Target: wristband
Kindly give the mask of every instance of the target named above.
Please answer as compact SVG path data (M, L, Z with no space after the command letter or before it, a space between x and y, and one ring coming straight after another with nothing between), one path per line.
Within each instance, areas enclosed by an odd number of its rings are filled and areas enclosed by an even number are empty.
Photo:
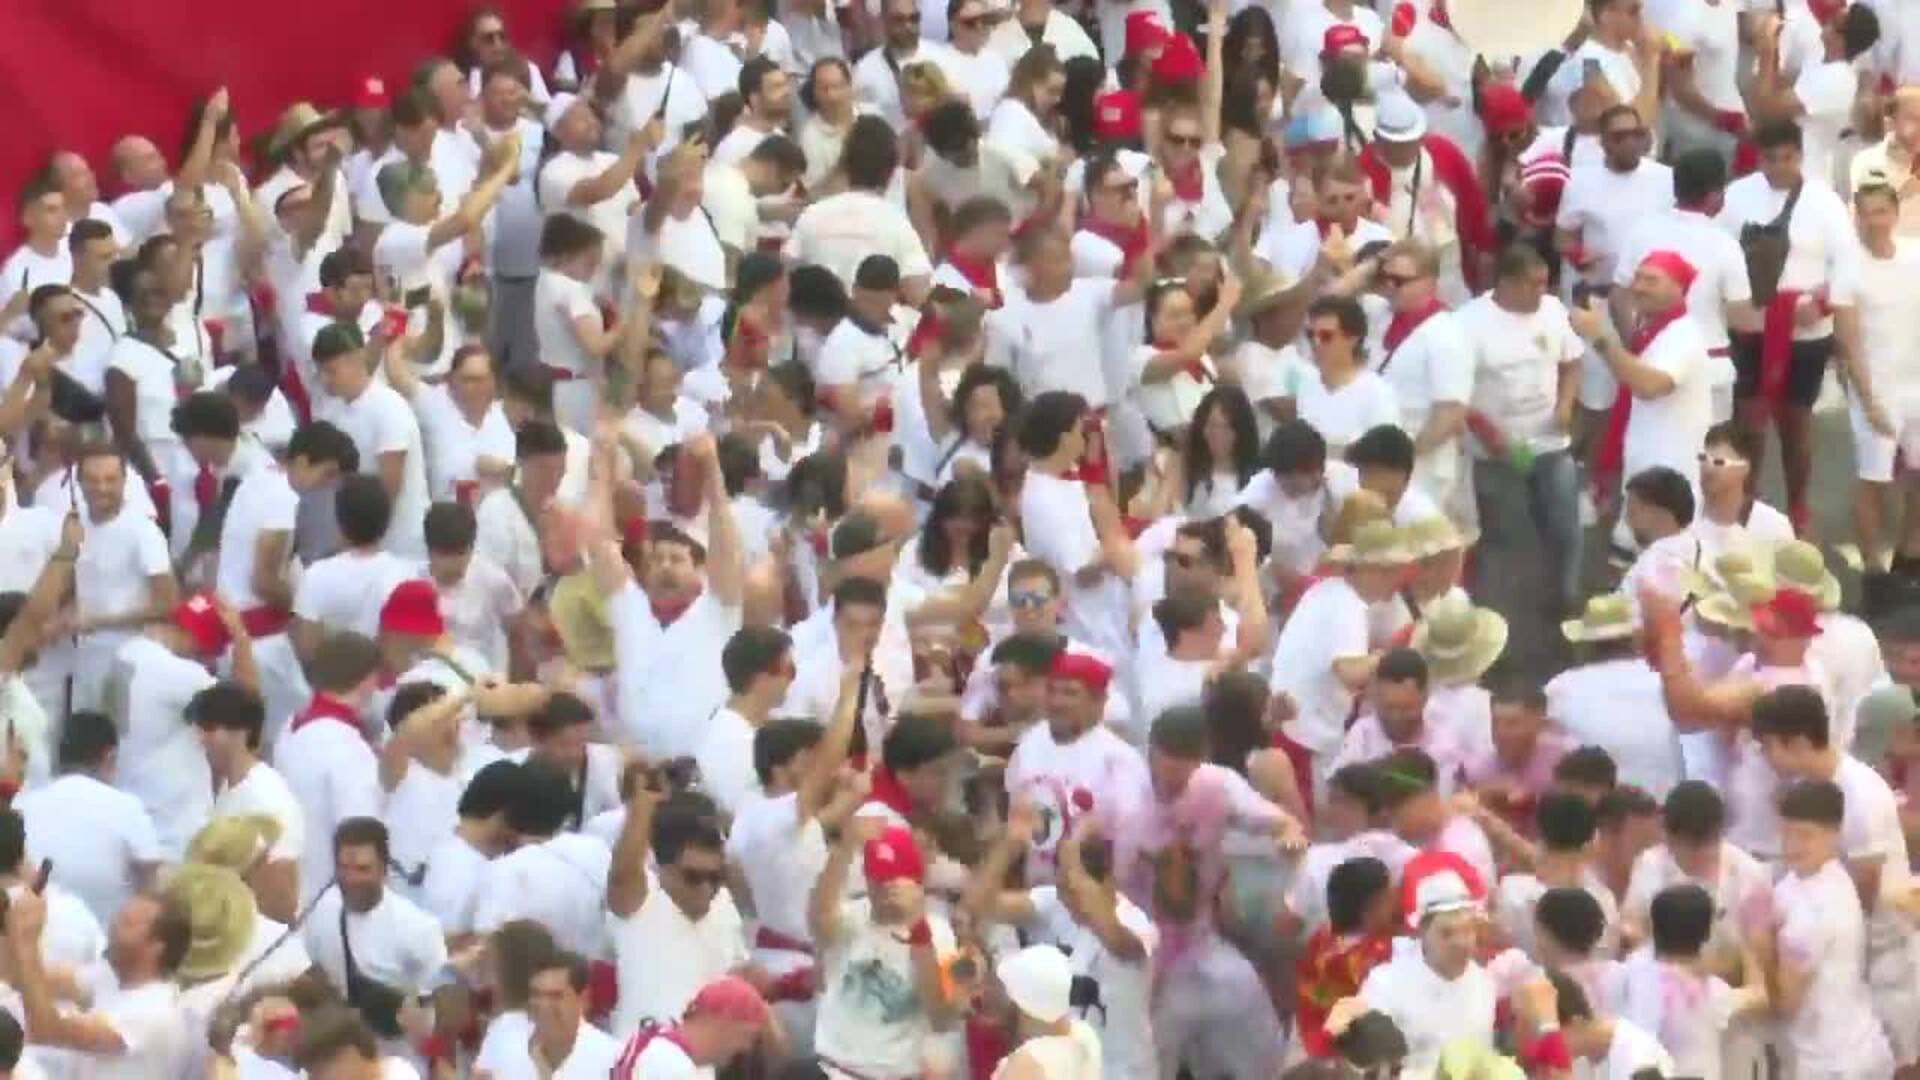
M931 928L927 919L922 917L913 924L904 940L910 947L931 946L932 942Z

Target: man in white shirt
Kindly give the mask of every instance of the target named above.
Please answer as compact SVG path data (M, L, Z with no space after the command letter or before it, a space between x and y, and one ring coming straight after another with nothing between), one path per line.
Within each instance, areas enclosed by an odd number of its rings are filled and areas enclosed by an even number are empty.
M862 260L875 253L890 256L898 266L909 304L923 298L933 269L921 239L903 209L885 196L901 160L897 136L886 120L875 116L860 116L849 131L843 152L847 189L813 203L797 217L784 251L790 262L818 264L833 272L843 285L850 285ZM875 49L867 59L876 60L883 50ZM888 0L894 6L911 0Z
M1032 806L1037 829L1027 840L1027 879L1034 884L1047 884L1054 880L1057 848L1079 817L1091 812L1115 821L1147 796L1147 775L1142 755L1102 722L1114 671L1093 656L1062 650L1055 656L1049 682L1045 722L1030 726L1007 761L1005 784L1008 795Z
M547 761L531 760L522 768L519 796L508 808L507 823L518 839L516 849L488 863L481 880L474 916L474 932L488 935L510 920L530 918L551 930L558 945L568 950L598 955L603 935L603 904L611 852L600 838L566 831L577 798L566 774Z
M1762 280L1754 289L1754 302L1763 309L1760 333L1733 335L1736 417L1747 426L1763 433L1770 417L1779 428L1788 515L1799 531L1808 523L1807 493L1812 467L1811 416L1830 362L1837 356L1849 378L1859 378L1868 417L1881 411L1866 377L1854 308L1860 258L1847 206L1803 151L1803 130L1793 120L1763 122L1752 137L1760 149L1760 170L1730 184L1718 220L1731 233L1747 241L1766 235L1787 248L1775 289ZM1755 461L1756 478L1765 462Z
M323 640L307 662L308 675L316 691L312 700L293 720L275 748L275 760L304 814L309 835L328 838L343 821L353 818L378 816L383 803L376 757L361 728L360 713L374 692L380 654L371 640L353 633L337 633ZM307 843L300 867L300 877L311 893L335 873L329 843Z
M549 215L568 214L600 229L605 245L601 253L601 273L594 284L607 293L616 279L612 272L624 257L629 218L640 199L634 175L658 141L658 131L647 127L633 132L618 155L600 149L602 130L590 101L563 93L555 95L546 110L546 124L560 150L540 170L538 185L540 201Z
M527 599L506 570L486 556L476 552L477 524L472 508L456 503L435 503L426 514L424 532L428 553L427 571L437 593L450 640L484 659L491 671L509 671L509 638L525 611Z
M75 599L71 629L77 641L72 696L74 709L98 709L112 657L144 625L165 618L177 606L179 595L165 538L151 518L128 507L125 492L129 470L119 451L93 445L82 450L76 469L87 509L83 515L85 533L75 567Z
M1095 58L1100 53L1083 27L1070 15L1057 9L1051 0L1021 0L1014 7L1013 16L1000 24L988 38L987 48L999 54L1010 68L1037 44L1049 45L1062 63L1077 57Z
M1435 499L1463 532L1477 532L1462 472L1462 439L1476 372L1468 343L1459 323L1438 296L1440 261L1434 250L1416 242L1403 242L1383 256L1378 277L1386 289L1393 313L1383 328L1376 369L1392 387L1400 408L1400 425L1414 438L1416 455L1415 483Z
M518 469L513 480L506 486L495 489L482 498L474 512L476 531L474 551L504 570L522 595L533 595L547 579L547 569L541 541L540 522L554 503L565 474L567 444L559 428L545 420L530 420L515 433Z
M1853 122L1855 100L1860 94L1861 78L1854 61L1874 48L1881 36L1881 17L1873 4L1855 3L1833 6L1819 25L1819 55L1809 56L1797 71L1789 70L1781 46L1786 20L1771 19L1761 22L1755 43L1757 76L1752 108L1757 118L1793 120L1805 132L1806 175L1824 185L1839 185L1844 140Z
M395 1047L404 1036L424 1030L421 1002L442 978L448 955L440 925L430 915L387 886L390 853L386 826L371 817L351 817L338 824L324 848L333 866L331 886L312 902L312 913L301 928L302 938L316 969L357 1009L377 1035Z
M38 181L23 188L18 198L19 220L24 236L23 242L0 266L0 329L12 328L27 311L27 303L33 291L41 285L68 283L72 273L72 258L66 239L70 223L64 197L51 178L42 176Z
M633 1034L610 1071L612 1080L699 1080L744 1054L767 1033L772 1012L757 990L744 979L726 975L701 987L678 1022Z
M578 955L562 950L543 959L533 968L528 983L526 1012L532 1029L528 1038L505 1048L501 1057L490 1060L486 1071L498 1080L605 1080L621 1055L622 1043L587 1022L585 1015L589 971L587 962Z
M112 922L130 897L146 885L164 857L153 822L137 798L113 786L119 733L109 718L97 712L76 712L68 717L61 732L58 779L20 795L13 804L24 820L32 857L54 861L53 882L79 896L103 925Z
M41 936L48 918L48 901L33 890L19 890L12 896L5 918L5 935L11 950L13 982L35 1045L72 1051L74 1065L84 1075L122 1080L167 1080L185 1067L190 1049L186 1025L181 1022L175 976L192 940L191 914L174 899L154 896L135 896L112 921L106 959L110 974L88 1012L60 1010L42 960Z
M880 44L861 57L853 68L853 92L858 102L877 113L890 130L899 130L906 122L899 89L899 72L909 65L930 62L945 69L947 48L937 42L925 40L922 29L922 12L916 0L884 0L879 9L882 37Z
M628 799L625 818L614 849L606 896L607 926L615 957L619 993L610 1031L623 1039L647 1024L663 1025L682 1015L700 988L710 981L746 968L749 962L743 922L728 890L724 842L717 823L702 809L703 800L667 801L665 778L657 770L637 779Z
M334 517L344 546L339 552L308 564L293 595L291 637L301 659L309 663L322 639L332 632L349 631L371 637L378 631L380 610L395 585L418 575L417 563L390 553L383 545L392 517L392 503L383 484L375 477L359 473L344 477L334 493Z
M1387 1014L1407 1039L1407 1067L1432 1068L1446 1044L1465 1037L1490 1045L1498 992L1493 975L1474 958L1485 888L1471 868L1456 856L1445 852L1420 855L1409 861L1403 873L1403 894L1409 899L1407 920L1417 936L1397 939L1391 959L1368 972L1358 995L1368 1008Z
M377 333L363 349L350 328L334 326L321 331L314 343L314 365L331 399L316 409L316 418L335 424L355 442L362 473L377 477L393 503L391 526L385 538L385 548L396 555L418 558L425 554L422 526L428 503L425 452L418 419L404 398L389 385L374 380L372 361L382 356L391 343Z
M1895 463L1904 444L1920 452L1920 382L1915 378L1920 340L1920 305L1911 304L1911 286L1920 270L1920 247L1909 237L1897 236L1902 197L1889 180L1874 180L1859 187L1854 196L1856 231L1860 241L1856 303L1858 337L1868 378L1865 385L1849 385L1849 418L1853 436L1856 487L1853 525L1865 567L1870 573L1888 562L1888 545L1883 541L1886 495L1895 478ZM1882 415L1876 418L1866 411L1867 389Z
M727 162L716 160L708 165L702 182L702 204L721 243L738 256L757 251L766 235L768 222L788 220L803 208L797 200L782 199L806 171L806 159L799 146L784 134L776 133L761 137L738 158Z
M247 876L263 914L282 923L292 922L303 898L297 873L305 846L305 815L281 774L260 758L265 715L260 696L235 683L218 682L194 695L186 713L196 730L210 768L215 790L210 819L234 816L262 817L272 822L274 838Z
M1456 317L1473 353L1474 383L1467 423L1474 455L1471 482L1481 533L1476 592L1491 603L1504 581L1511 581L1516 563L1501 556L1530 528L1538 533L1546 553L1551 589L1538 599L1552 610L1565 610L1578 600L1583 532L1579 520L1579 470L1572 456L1570 435L1583 346L1569 323L1565 306L1548 292L1549 268L1534 247L1516 244L1502 251L1496 260L1494 288L1461 308Z
M785 632L772 627L743 627L726 643L721 658L730 693L727 703L709 719L696 756L704 788L729 815L735 814L757 791L755 744L756 732L767 724L775 710L787 697L796 673L792 642ZM852 670L857 677L860 665L843 665L841 671Z
M71 352L58 363L61 369L90 391L103 396L109 351L116 340L130 331L130 324L121 298L109 285L109 271L120 250L109 228L102 222L84 220L76 223L68 239L73 264L71 285L73 297L82 304L78 338Z

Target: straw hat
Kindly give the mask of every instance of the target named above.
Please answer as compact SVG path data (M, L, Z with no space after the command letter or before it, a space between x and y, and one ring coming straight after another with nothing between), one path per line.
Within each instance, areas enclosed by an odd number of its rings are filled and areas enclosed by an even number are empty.
M1387 520L1373 520L1364 522L1355 527L1349 543L1335 545L1327 554L1328 561L1338 564L1353 566L1391 566L1405 564L1411 560L1403 532Z
M1379 493L1360 488L1347 496L1338 505L1328 529L1328 541L1330 545L1339 546L1349 541L1360 526L1375 521L1391 521L1391 509Z
M1805 541L1793 540L1780 545L1773 553L1773 570L1780 586L1793 588L1805 592L1814 598L1823 612L1835 611L1841 604L1841 587L1839 581L1827 568L1826 562L1818 547Z
M1405 527L1404 532L1409 550L1414 558L1421 559L1436 555L1462 550L1466 547L1466 542L1451 520L1443 515L1433 515L1415 521Z
M166 884L165 893L187 909L192 933L187 953L178 970L179 979L186 982L203 982L225 975L234 968L253 940L257 910L252 891L234 870L202 863L189 862L177 868Z
M1284 271L1257 268L1248 276L1239 309L1239 315L1244 318L1252 318L1280 304L1305 298L1304 281Z
M188 846L186 855L189 861L225 868L243 874L254 868L270 851L282 834L281 822L266 814L242 814L214 817L194 835Z
M1477 607L1458 591L1446 594L1429 606L1422 619L1413 630L1410 645L1426 659L1434 681L1446 685L1462 685L1478 679L1501 655L1508 640L1509 628L1503 616L1489 609Z
M1757 573L1737 574L1725 580L1723 587L1707 594L1692 610L1700 620L1728 630L1748 632L1753 629L1752 610L1755 605L1767 603L1777 591L1770 576Z
M306 136L315 132L341 124L343 120L339 114L330 112L323 113L309 101L296 101L287 107L272 130L266 144L269 157L279 158Z
M1564 637L1571 643L1589 643L1632 638L1637 628L1635 615L1629 597L1617 592L1607 592L1588 598L1580 618L1563 621L1561 627Z

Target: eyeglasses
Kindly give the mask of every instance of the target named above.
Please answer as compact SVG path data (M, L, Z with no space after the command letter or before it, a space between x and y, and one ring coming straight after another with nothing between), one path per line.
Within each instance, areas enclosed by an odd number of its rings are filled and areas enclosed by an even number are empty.
M1009 589L1009 606L1018 609L1037 608L1043 606L1052 600L1053 596L1050 592L1038 590L1015 590Z
M1204 141L1199 134L1178 134L1169 132L1164 135L1166 142L1173 146L1192 149L1200 147Z
M1696 455L1699 465L1717 468L1732 468L1745 467L1750 463L1739 458L1710 454L1703 451Z

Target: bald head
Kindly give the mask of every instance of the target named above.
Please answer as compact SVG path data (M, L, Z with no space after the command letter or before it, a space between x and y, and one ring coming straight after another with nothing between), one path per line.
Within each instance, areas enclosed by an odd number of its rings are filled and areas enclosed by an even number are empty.
M99 196L98 184L93 170L84 157L74 151L62 150L56 152L50 160L51 173L62 193L71 216L76 220L84 219Z
M112 166L121 183L130 190L141 191L157 189L168 180L168 170L166 160L154 143L143 136L129 135L116 142L111 152Z
M915 530L916 516L912 505L901 495L888 491L871 490L859 498L855 508L867 513L879 524L882 535L889 537L905 536Z

